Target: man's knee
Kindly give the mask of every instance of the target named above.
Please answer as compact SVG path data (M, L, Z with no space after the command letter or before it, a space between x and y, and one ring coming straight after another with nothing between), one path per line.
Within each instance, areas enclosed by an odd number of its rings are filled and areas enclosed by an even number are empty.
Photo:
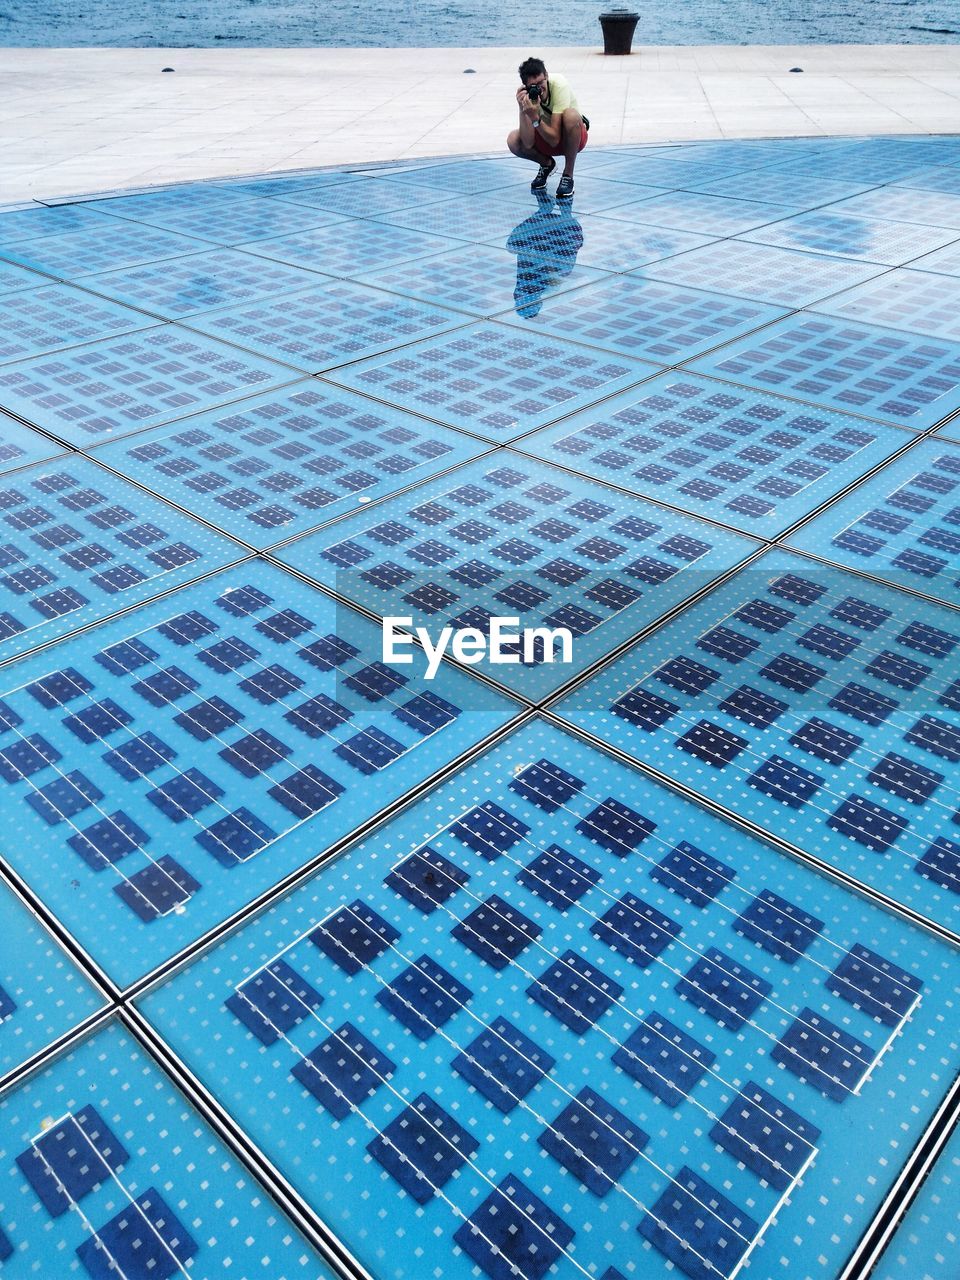
M576 108L566 108L562 114L562 120L564 131L569 130L574 132L579 135L583 120L581 113Z
M519 130L514 130L509 133L507 139L507 146L509 151L515 155L520 155L524 149L521 144Z

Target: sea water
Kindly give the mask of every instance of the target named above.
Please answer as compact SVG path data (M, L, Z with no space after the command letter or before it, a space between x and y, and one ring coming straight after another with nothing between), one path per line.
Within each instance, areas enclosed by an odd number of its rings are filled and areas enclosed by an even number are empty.
M151 0L133 7L119 0L76 0L65 6L57 0L0 0L0 46L216 47L293 47L326 46L432 47L589 45L599 43L598 14L614 6L601 0L559 0L547 10L504 0L425 0L385 7L360 0L302 0L298 3L243 0L228 4L212 0ZM956 0L837 0L830 4L813 4L808 0L694 0L685 6L630 5L642 14L635 42L654 45L877 44L953 43L960 37L960 20Z

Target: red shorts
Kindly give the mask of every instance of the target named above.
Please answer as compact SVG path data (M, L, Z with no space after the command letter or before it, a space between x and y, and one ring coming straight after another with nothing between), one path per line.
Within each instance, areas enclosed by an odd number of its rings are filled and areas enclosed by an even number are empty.
M559 156L564 154L563 135L563 130L561 129L560 139L556 145L552 147L545 141L539 130L535 130L534 149L543 154L549 156ZM578 152L582 151L587 144L588 134L587 126L581 124L581 137Z

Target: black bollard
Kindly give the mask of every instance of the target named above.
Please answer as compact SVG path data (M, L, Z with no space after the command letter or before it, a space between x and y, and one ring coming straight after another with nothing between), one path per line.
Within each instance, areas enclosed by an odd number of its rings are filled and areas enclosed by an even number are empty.
M630 12L625 9L619 9L599 15L604 41L604 55L629 55L635 29L639 20L639 14Z

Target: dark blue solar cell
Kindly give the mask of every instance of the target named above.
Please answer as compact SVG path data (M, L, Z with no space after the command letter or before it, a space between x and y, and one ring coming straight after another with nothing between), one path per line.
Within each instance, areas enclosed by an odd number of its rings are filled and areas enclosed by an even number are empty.
M665 663L652 674L654 678L686 695L695 696L711 686L719 678L719 673L688 657L681 655Z
M0 985L0 1022L4 1021L12 1015L17 1009L17 1004L13 997Z
M675 986L675 991L722 1025L732 1030L738 1030L752 1015L772 989L772 984L754 973L727 954L711 946Z
M541 566L536 572L538 576L551 583L562 588L569 587L578 582L589 574L589 569L583 565L562 557L558 557Z
M827 825L838 833L880 853L886 852L908 826L907 819L853 792L827 820Z
M505 968L531 943L541 936L542 928L529 919L515 907L497 895L492 895L451 929L452 935L483 960L497 970Z
M676 741L676 745L682 750L714 768L724 768L749 746L749 742L728 730L707 720L701 720Z
M13 1243L4 1231L0 1227L0 1263L6 1262L14 1254L15 1250Z
M26 796L26 801L44 822L52 826L69 819L104 798L104 793L80 771L75 770L37 789L35 793Z
M77 1248L76 1254L93 1280L114 1280L119 1275L128 1280L170 1280L172 1276L185 1274L186 1266L199 1250L199 1246L157 1191L150 1187Z
M920 805L930 798L944 779L944 775L891 751L884 757L868 775L868 782L916 805Z
M426 1093L422 1093L366 1147L369 1153L418 1204L425 1204L477 1151L479 1143Z
M401 743L374 726L368 726L335 748L334 754L365 775L370 775L384 768L403 755L407 748Z
M626 608L642 597L642 592L613 578L606 578L585 592L586 598L618 611Z
M733 631L731 627L718 626L704 633L696 643L696 648L703 649L715 658L722 658L724 662L730 662L735 666L760 648L760 641L751 636L741 635L739 631Z
M7 611L2 611L0 614L0 640L4 640L20 633L26 629L24 624Z
M15 742L0 752L0 778L9 783L21 781L54 764L62 758L62 754L39 734L33 734Z
M291 609L286 609L258 622L255 627L256 632L277 643L286 644L312 629L315 623Z
M68 838L67 843L95 872L117 863L136 849L145 847L149 841L149 835L121 809Z
M51 1217L59 1217L128 1162L130 1156L93 1106L88 1105L64 1118L32 1140L28 1149L16 1157L17 1164Z
M378 992L376 999L393 1017L423 1042L428 1039L466 1005L474 993L428 955L423 955Z
M450 827L451 834L489 861L494 860L530 835L530 827L514 815L506 811L491 801L487 801L466 814Z
M182 905L202 887L199 882L170 856L164 855L120 884L113 886L113 890L134 912L144 922L150 922Z
M159 625L157 631L178 646L192 646L198 640L218 630L219 624L209 619L198 611L190 611Z
M222 865L229 868L251 857L276 838L277 833L246 807L241 806L195 836L196 841Z
M349 1115L353 1107L359 1105L372 1095L396 1071L396 1065L351 1024L346 1022L293 1067L291 1073L320 1103L336 1119L342 1121Z
M667 581L680 572L679 566L673 565L651 556L642 556L623 567L623 572L641 581L654 585Z
M756 728L765 728L770 726L789 708L789 704L755 689L748 685L742 685L719 704L719 710Z
M73 667L51 674L27 686L26 690L43 708L50 709L66 705L77 698L92 691L94 687L90 681Z
M335 634L332 633L297 651L300 657L323 672L330 671L359 654L359 649Z
M873 1059L869 1047L810 1008L805 1008L770 1053L770 1058L834 1101L843 1102L857 1086Z
M880 627L891 615L891 611L871 603L853 597L849 597L844 600L831 611L830 616L844 623L857 626L864 630L873 631Z
M365 581L382 590L388 590L403 585L415 576L413 572L391 561L386 561L362 572L360 576ZM453 571L451 576L456 576L456 571Z
M223 788L199 770L192 767L160 786L148 792L145 798L153 804L172 822L179 823L201 811L207 806L224 796Z
M858 638L819 622L798 638L797 643L802 647L828 658L841 661L857 648L861 642Z
M960 642L957 636L928 624L914 621L897 637L898 642L928 656L939 658L947 657Z
M246 778L254 778L281 763L291 752L291 748L261 727L246 735L235 743L218 752L219 757Z
M492 1280L541 1280L563 1254L575 1233L566 1223L511 1173L454 1233L454 1241L473 1262Z
M874 726L884 722L899 705L894 699L852 681L830 700L829 706L833 709L869 725Z
M394 709L392 713L405 725L425 737L451 723L461 714L460 708L431 691L427 691L417 695L402 706Z
M661 526L636 516L632 515L623 518L611 526L611 531L630 538L636 541L643 541L660 531Z
M776 634L796 618L795 613L771 602L760 599L756 599L740 607L732 616L749 625L770 634Z
M643 689L636 688L628 691L611 704L610 709L612 713L645 732L654 732L680 710L679 706Z
M555 1065L555 1059L504 1018L498 1016L475 1040L453 1059L450 1067L504 1114L513 1110L519 1103Z
M239 588L231 588L224 592L215 602L217 606L234 616L244 618L249 617L273 602L272 598L254 586L247 585Z
M817 717L813 717L790 738L790 744L831 764L839 764L849 758L863 740L858 736Z
M538 1137L538 1143L566 1169L598 1197L604 1196L615 1186L649 1140L649 1135L590 1088L584 1088Z
M199 683L177 666L172 666L133 684L133 690L153 706L163 707L180 699L199 688Z
M733 869L684 840L678 844L659 864L651 869L650 875L653 880L700 908L707 906L735 876Z
M280 665L274 664L241 681L238 686L240 690L263 705L271 705L286 698L304 685L303 680Z
M147 580L147 574L136 566L129 564L123 564L111 568L91 578L91 583L107 594L116 594L127 590Z
M960 762L960 731L950 724L930 715L924 715L904 736L906 741L952 763Z
M88 599L73 587L67 587L30 600L30 607L46 619L55 619L75 611L89 603ZM18 624L13 627L13 633L21 631L23 627ZM5 615L8 619L11 615Z
M111 674L118 676L130 673L158 659L158 653L139 639L132 639L116 644L95 655L95 660Z
M685 1165L639 1224L638 1231L665 1257L692 1280L716 1280L731 1274L759 1231L758 1223L691 1169Z
M826 982L828 989L877 1020L889 1026L897 1026L917 999L923 985L920 979L877 953L860 944L855 944L835 969Z
M313 765L309 764L269 788L268 794L281 805L287 809L299 820L305 819L320 811L335 800L346 789L340 783Z
M807 579L788 572L777 579L769 585L768 590L773 594L801 605L806 606L816 602L827 590L826 586L812 582Z
M532 803L551 814L565 804L575 794L583 790L585 782L547 759L542 759L522 770L510 783L510 788Z
M789 654L781 653L761 670L760 674L769 680L793 692L806 693L816 685L827 673L824 669Z
M470 879L467 874L427 844L422 847L396 866L385 878L385 884L425 914L429 914L455 894Z
M132 722L133 717L125 711L112 699L108 698L98 702L95 702L76 713L65 718L63 722L64 726L84 743L88 745L101 740Z
M440 612L459 599L457 594L433 583L425 583L403 596L404 601L420 611L429 615Z
M601 873L558 845L552 844L517 874L517 881L556 909L564 911L577 902L601 877Z
M632 893L627 893L615 902L591 928L593 935L639 967L647 969L681 931L681 926Z
M801 808L825 783L825 778L777 755L772 755L769 760L763 762L747 780L748 785L782 804L795 809Z
M225 1006L265 1045L273 1044L323 1003L323 997L282 959L275 961L240 984L235 993L226 999Z
M177 753L167 744L154 734L148 731L103 754L102 760L126 781L135 781L145 777L174 758Z
M613 797L609 797L576 824L576 830L590 840L618 856L623 858L638 847L655 830L657 824Z
M576 1033L582 1035L623 995L623 987L603 974L601 970L573 951L568 949L558 960L553 961L539 978L526 988L526 994Z
M763 890L749 905L732 925L736 931L775 956L792 964L798 960L824 928L824 922L769 890Z
M294 727L312 739L320 738L353 717L354 712L322 694L318 694L300 705L284 713L284 719Z
M710 544L685 534L675 534L659 545L659 549L674 557L692 562L707 554L711 549Z
M865 669L867 673L885 682L908 691L916 690L931 672L931 667L893 652L886 650L879 653Z
M375 662L346 677L344 685L370 702L377 702L390 695L397 689L408 683L409 677L398 672L381 662Z
M953 681L937 700L939 704L951 711L960 712L960 677L957 680ZM2 727L2 720L3 712L0 710L0 727Z
M399 939L399 931L363 901L358 899L328 916L309 934L310 940L340 968L349 975L356 975Z
M495 595L496 599L521 613L536 608L545 601L549 599L549 593L534 585L520 581L512 584Z
M779 1191L785 1191L814 1152L822 1131L754 1082L748 1082L710 1131L710 1138L764 1181Z
M934 883L954 893L960 894L960 843L941 836L929 846L922 856L914 865L915 872Z
M176 715L173 720L193 737L202 743L213 737L219 737L225 730L242 721L244 715L218 696L213 696Z
M15 728L23 723L23 718L12 708L7 703L0 700L0 732L5 732Z
M197 654L199 660L218 674L226 674L241 668L259 656L259 652L251 646L237 637L227 637Z

